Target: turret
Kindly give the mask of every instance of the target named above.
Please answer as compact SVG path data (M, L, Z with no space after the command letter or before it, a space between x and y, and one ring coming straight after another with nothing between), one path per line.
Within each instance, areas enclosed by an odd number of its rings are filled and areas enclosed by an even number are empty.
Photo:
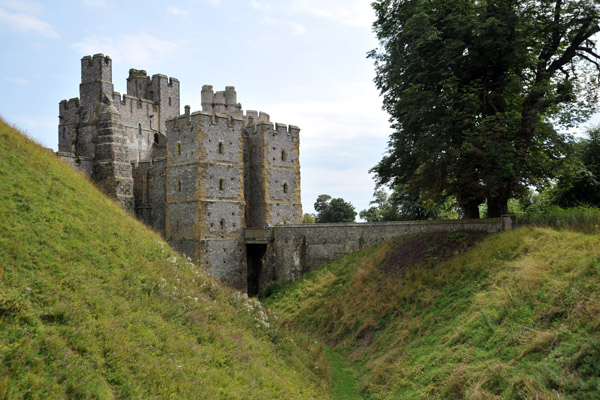
M174 78L170 78L162 74L154 74L150 82L149 91L149 98L154 101L154 103L160 106L159 120L157 122L158 129L163 132L166 132L166 120L176 117L180 114L180 83L178 79Z
M105 97L111 99L114 87L112 81L112 61L109 57L102 54L94 54L96 55L83 57L81 61L81 75L80 96L82 109L85 109L102 101Z
M237 94L234 86L226 86L224 91L213 92L213 85L203 85L201 94L202 112L227 114L236 117L243 118L243 113L241 104L237 102Z
M231 107L235 107L237 104L237 95L235 89L235 87L231 86L226 86L225 91L225 103L228 108Z
M129 69L129 76L127 79L127 94L131 96L152 100L149 96L148 90L149 82L149 78L145 70Z
M225 97L225 93L222 91L218 91L214 94L213 105L213 111L216 113L226 113Z
M213 101L214 97L213 86L211 85L204 85L202 86L201 97L201 101L202 111L207 112L212 112L213 110Z

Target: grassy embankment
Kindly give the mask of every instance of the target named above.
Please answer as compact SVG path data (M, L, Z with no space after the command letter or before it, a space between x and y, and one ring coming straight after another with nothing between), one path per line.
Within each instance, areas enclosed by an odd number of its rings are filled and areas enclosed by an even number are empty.
M286 285L265 301L287 326L306 331L321 338L352 362L357 373L358 388L364 398L387 399L600 399L600 235L524 227L509 233L490 235L462 254L440 254L440 249L460 248L470 235L453 234L436 238L419 254L413 254L405 242L419 240L411 238L355 253L315 271L298 282ZM406 264L403 254L415 262Z
M311 354L302 350L274 324L271 316L254 300L249 300L219 285L167 246L159 236L126 214L85 179L51 153L32 142L0 120L0 399L100 398L197 398L216 399L326 398L325 377L312 372L326 370L326 363L319 347Z

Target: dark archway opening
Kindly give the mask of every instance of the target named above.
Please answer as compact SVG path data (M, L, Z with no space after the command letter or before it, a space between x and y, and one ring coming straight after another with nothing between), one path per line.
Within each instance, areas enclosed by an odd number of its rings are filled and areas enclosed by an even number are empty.
M263 258L267 249L267 244L247 244L247 280L248 296L255 297L260 294L260 281L263 268Z

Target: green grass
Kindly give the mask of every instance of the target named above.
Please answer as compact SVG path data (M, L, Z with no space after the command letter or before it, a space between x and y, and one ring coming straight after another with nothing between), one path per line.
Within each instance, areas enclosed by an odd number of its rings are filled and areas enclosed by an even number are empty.
M600 233L600 209L595 207L582 206L565 209L558 207L551 207L546 209L541 212L527 213L519 217L519 224L524 225L555 228L561 230L568 230L586 233Z
M156 234L122 211L115 202L105 197L80 174L0 120L0 399L113 399L117 398L266 399L286 398L311 399L328 397L326 362L317 345L301 346L273 322L274 317L256 301L247 299L220 285L174 251Z
M348 400L361 399L357 389L355 372L349 364L347 360L333 350L326 348L325 352L329 360L329 366L331 373L331 380L333 384L332 397L335 400Z
M156 234L132 218L69 166L0 121L0 399L94 398L321 399L332 398L419 399L600 399L600 235L526 227L504 234L491 235L464 254L445 259L436 256L437 246L431 245L423 262L398 270L381 268L399 243L389 243L353 254L316 270L297 283L283 285L264 301L278 314L218 284L170 248ZM562 226L596 227L593 213ZM467 239L455 233L453 240ZM313 339L326 342L332 350Z
M600 398L600 236L541 228L524 227L508 233L491 235L464 254L441 260L432 257L395 275L386 272L381 266L398 243L389 243L353 254L320 268L297 282L285 285L265 302L291 325L326 342L353 363L358 373L358 388L363 398L382 399L585 399Z

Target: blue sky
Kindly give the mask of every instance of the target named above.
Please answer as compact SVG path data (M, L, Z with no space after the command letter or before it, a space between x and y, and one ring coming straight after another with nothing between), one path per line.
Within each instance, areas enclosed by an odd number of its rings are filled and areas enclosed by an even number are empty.
M378 46L370 25L375 17L368 0L266 0L134 1L120 0L48 1L43 2L0 0L0 49L4 55L0 68L0 115L46 146L57 150L58 101L78 96L80 77L80 58L100 52L113 58L113 81L117 92L126 93L126 79L130 68L145 69L150 75L159 73L178 78L181 83L181 105L189 104L193 110L200 110L200 92L203 84L212 84L216 90L223 90L226 85L234 85L243 108L264 111L270 114L272 121L298 125L301 129L302 200L304 212L313 212L313 203L318 195L324 193L350 201L358 211L367 208L375 186L367 170L379 161L385 149L390 132L387 114L381 110L381 99L373 83L374 71L372 60L366 59L366 52Z

